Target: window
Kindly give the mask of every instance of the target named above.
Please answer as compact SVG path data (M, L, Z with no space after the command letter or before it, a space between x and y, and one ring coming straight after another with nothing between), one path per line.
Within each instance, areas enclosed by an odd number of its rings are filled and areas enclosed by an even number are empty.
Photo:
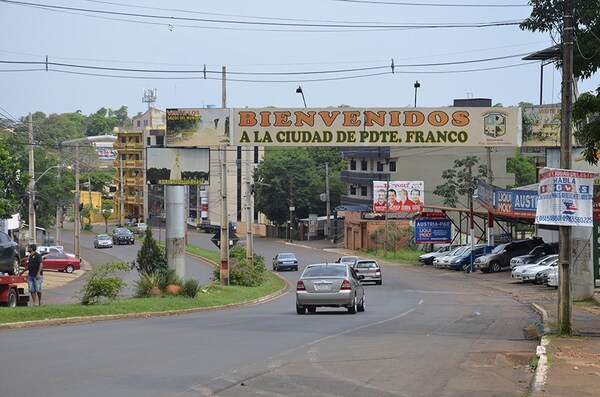
M164 136L157 136L156 138L156 142L157 146L163 147L164 145Z
M147 137L147 141L146 145L149 146L151 146L151 138L149 137Z
M350 160L350 170L356 170L356 160Z
M143 122L144 126L148 126L148 120L144 120L144 124Z
M361 186L361 196L367 196L368 192L367 186Z
M377 171L379 172L383 172L383 163L378 161L377 164Z
M350 185L350 195L356 195L357 191L357 189L355 185Z
M363 171L367 171L368 169L368 165L367 160L362 160L361 163L361 170Z
M137 127L140 127L141 123L140 124L140 120L137 120Z
M394 161L390 161L389 164L389 171L392 172L396 172L396 162Z

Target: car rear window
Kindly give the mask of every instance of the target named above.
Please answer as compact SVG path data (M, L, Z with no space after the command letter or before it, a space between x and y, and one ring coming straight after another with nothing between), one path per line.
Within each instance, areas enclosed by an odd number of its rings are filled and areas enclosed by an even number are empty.
M316 266L312 267L307 267L303 273L303 277L344 277L347 275L345 267L341 266Z
M371 268L376 268L378 267L377 263L370 261L372 262L359 262L356 266L356 268L366 269Z

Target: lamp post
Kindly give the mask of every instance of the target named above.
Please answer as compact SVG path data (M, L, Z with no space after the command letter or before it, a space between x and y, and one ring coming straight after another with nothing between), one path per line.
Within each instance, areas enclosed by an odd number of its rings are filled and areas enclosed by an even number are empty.
M419 87L420 89L420 84L418 80L414 83L415 96L414 94L414 105L415 109L417 105L417 91Z
M62 164L52 166L47 169L37 178L30 181L29 194L29 223L30 241L35 244L37 243L36 234L37 225L36 224L35 201L35 186L38 181L48 172L52 169L58 168L62 168L64 166Z
M307 106L304 95L303 90L301 86L298 86L297 90L296 88L296 93L298 93L302 95L303 103L304 103L304 107L307 108Z

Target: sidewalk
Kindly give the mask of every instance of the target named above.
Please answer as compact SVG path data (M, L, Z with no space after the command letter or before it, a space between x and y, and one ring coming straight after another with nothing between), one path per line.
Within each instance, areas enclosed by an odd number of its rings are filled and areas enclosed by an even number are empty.
M595 302L584 303L572 303L572 315L573 337L558 337L558 290L543 286L527 285L511 279L510 272L504 272L489 274L478 272L471 274L450 271L449 275L468 278L470 282L476 282L487 287L496 289L513 296L519 301L529 305L542 316L544 333L538 347L539 362L531 386L531 397L557 397L572 396L583 397L600 395L600 292L597 288L594 297ZM354 251L346 250L324 240L294 242L298 245L338 252L342 255L357 255ZM444 271L427 266L416 266L425 272Z

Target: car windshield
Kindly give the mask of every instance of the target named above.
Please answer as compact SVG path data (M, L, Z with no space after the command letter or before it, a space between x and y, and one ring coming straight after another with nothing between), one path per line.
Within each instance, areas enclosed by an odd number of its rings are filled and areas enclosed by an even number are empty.
M470 247L469 246L465 246L455 251L455 253L451 256L458 256L463 255L468 251L470 251Z
M342 263L352 263L356 261L356 258L354 257L342 257L340 261Z
M540 258L537 262L536 260L535 265L548 265L555 261L557 261L558 257L558 255L549 255L551 256L547 256Z
M282 253L284 254L279 254L279 259L295 259L295 255L291 253Z
M106 235L99 235L98 238L98 240L110 240L110 236Z
M496 254L500 253L506 249L507 244L502 244L493 249L491 253Z
M129 232L129 230L127 229L116 229L115 233L118 234L128 234Z
M346 277L346 266L330 266L325 265L323 266L317 266L307 267L303 273L302 277Z

